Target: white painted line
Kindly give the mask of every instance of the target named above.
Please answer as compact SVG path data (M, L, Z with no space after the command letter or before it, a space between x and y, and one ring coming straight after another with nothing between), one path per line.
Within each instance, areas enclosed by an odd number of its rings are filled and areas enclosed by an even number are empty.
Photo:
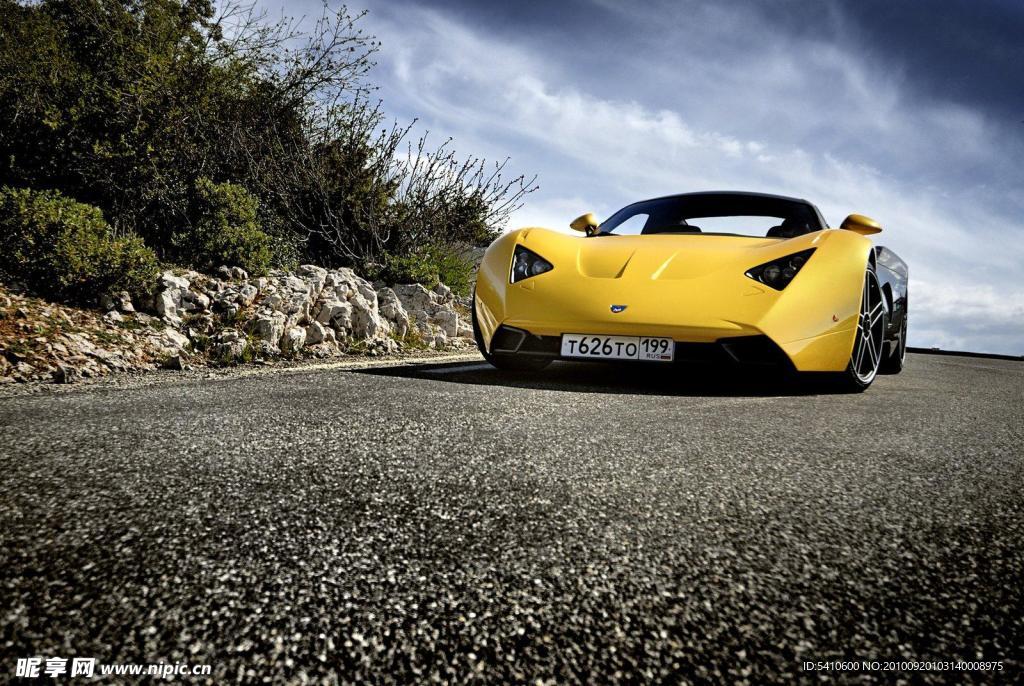
M438 354L427 356L405 357L386 357L378 358L352 355L342 359L323 363L308 363L285 367L272 366L249 368L227 368L221 373L207 377L211 380L226 380L275 374L296 374L314 371L356 371L370 369L431 364L441 364L474 360L481 360L479 353L474 351L466 353L460 352L452 354Z

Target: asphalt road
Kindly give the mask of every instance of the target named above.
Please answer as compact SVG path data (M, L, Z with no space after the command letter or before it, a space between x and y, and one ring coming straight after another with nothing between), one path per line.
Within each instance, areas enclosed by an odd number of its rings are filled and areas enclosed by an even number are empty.
M1024 641L1024 363L913 355L903 376L881 377L865 395L831 395L637 368L559 365L536 375L509 375L475 363L353 371L318 370L212 380L194 379L0 397L0 682L12 674L17 656L92 656L103 662L210 664L214 683L332 681L638 682L816 680L823 675L799 671L804 660L1003 660L1003 672L901 674L905 679L952 682L1021 681ZM831 672L846 681L891 680L894 673Z

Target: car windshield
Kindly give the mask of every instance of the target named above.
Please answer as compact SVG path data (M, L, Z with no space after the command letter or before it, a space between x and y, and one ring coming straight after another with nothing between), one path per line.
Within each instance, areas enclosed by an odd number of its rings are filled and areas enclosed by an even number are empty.
M712 235L728 235L776 238L789 238L827 228L817 210L807 202L780 197L731 193L700 193L668 197L634 203L619 211L600 225L598 236L643 235L662 233L686 233Z

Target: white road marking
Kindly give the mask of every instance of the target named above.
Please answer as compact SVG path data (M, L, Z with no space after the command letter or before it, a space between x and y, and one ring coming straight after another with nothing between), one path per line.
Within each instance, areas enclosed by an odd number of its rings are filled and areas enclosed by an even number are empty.
M270 366L244 369L230 368L221 374L208 376L209 380L227 380L255 376L337 370L342 371L355 371L369 369L437 364L475 360L481 360L479 353L474 351L470 353L437 354L428 356L375 358L366 356L349 356L340 360L322 363L303 364L287 367Z

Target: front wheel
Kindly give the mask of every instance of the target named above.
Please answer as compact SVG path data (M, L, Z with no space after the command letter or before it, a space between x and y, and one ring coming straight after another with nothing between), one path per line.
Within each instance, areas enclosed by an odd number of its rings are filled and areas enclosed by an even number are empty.
M852 353L845 371L835 375L833 381L837 390L848 392L862 392L869 387L877 375L882 360L884 336L886 325L886 316L883 295L875 272L870 267L866 270L856 335Z
M474 336L478 349L487 362L498 369L510 371L538 371L547 367L552 361L549 357L503 354L493 354L487 351L483 343L483 337L479 327L476 309L476 295L474 287L471 306L471 318Z

